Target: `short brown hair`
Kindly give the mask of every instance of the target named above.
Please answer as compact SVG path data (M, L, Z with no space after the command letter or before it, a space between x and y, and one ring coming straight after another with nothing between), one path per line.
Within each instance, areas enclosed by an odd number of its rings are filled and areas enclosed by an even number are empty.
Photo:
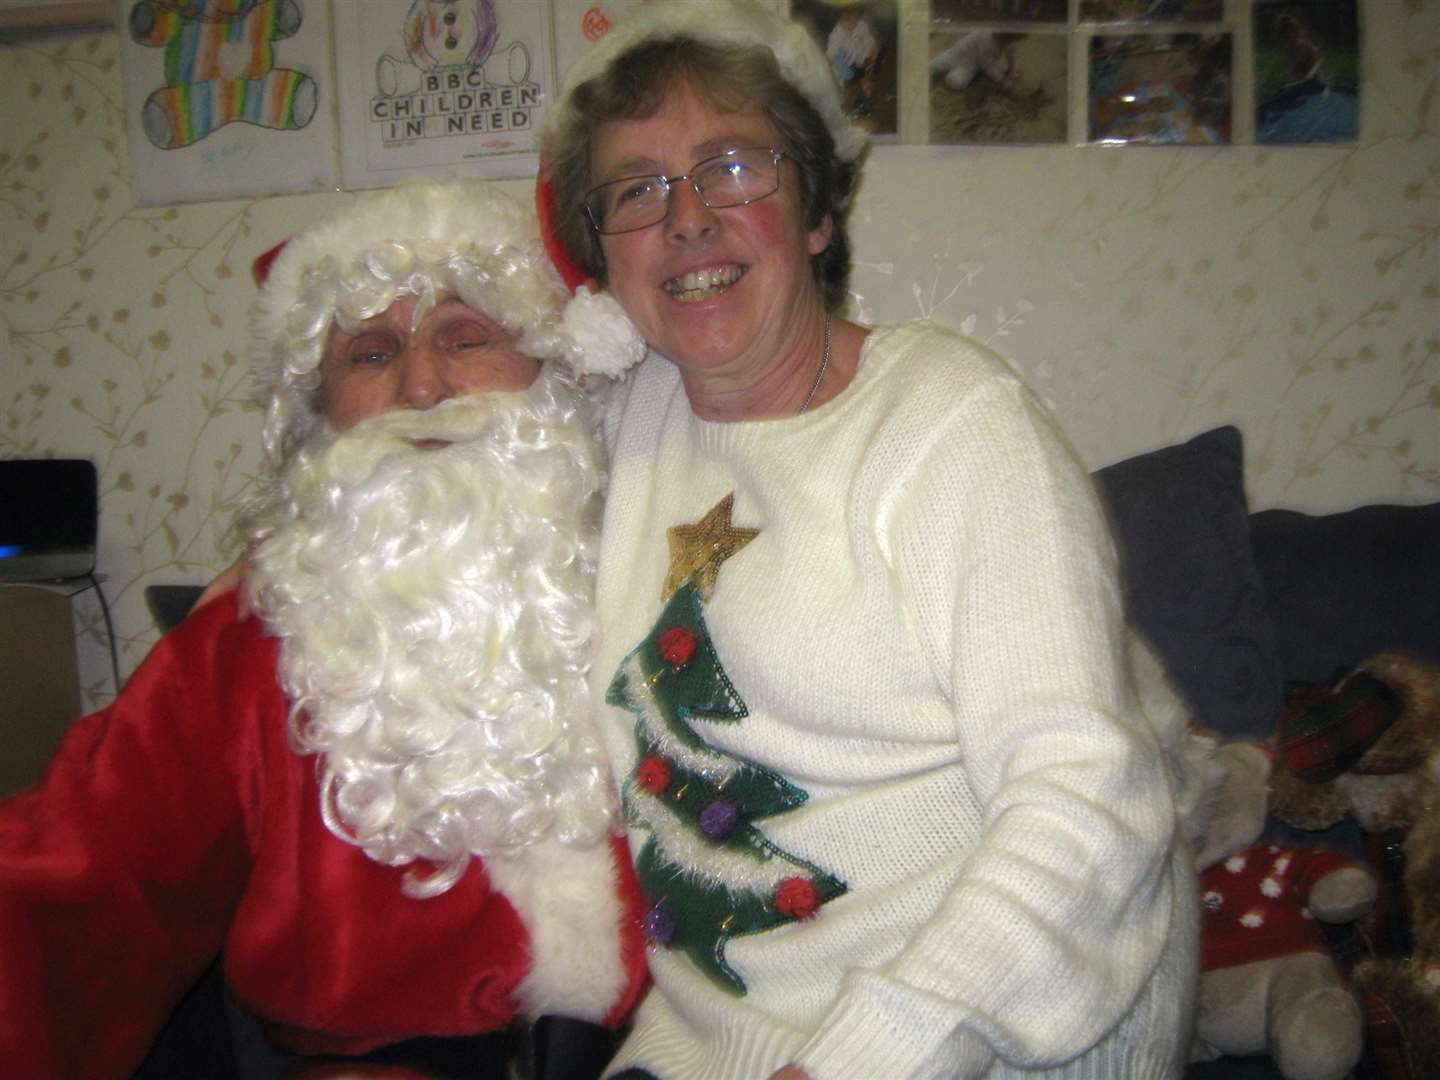
M806 230L817 228L829 216L833 229L827 249L812 257L812 269L828 310L838 309L846 296L850 265L850 245L846 220L858 173L858 162L840 161L828 126L806 98L785 78L771 50L765 46L719 47L686 37L645 41L617 57L604 72L572 89L560 122L546 134L544 147L555 204L555 227L568 253L588 272L604 283L607 273L600 241L583 210L583 197L593 185L589 167L594 134L604 123L652 117L678 86L688 87L709 105L724 112L758 108L776 131L781 151L797 165L801 180Z

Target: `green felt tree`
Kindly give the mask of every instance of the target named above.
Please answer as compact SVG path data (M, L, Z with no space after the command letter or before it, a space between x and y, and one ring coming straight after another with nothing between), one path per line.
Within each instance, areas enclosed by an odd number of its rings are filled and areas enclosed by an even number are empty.
M731 937L757 933L813 915L821 905L846 891L843 882L772 843L760 828L766 819L804 804L808 794L772 771L722 752L706 742L691 724L693 717L720 723L739 723L749 714L746 705L730 681L710 641L696 584L689 580L673 594L649 635L622 663L608 690L607 701L637 714L638 763L624 790L627 815L651 828L637 861L637 873L649 905L644 928L652 942L684 951L702 971L734 994L744 995L745 983L725 960L725 948ZM658 832L655 825L668 822L671 827Z

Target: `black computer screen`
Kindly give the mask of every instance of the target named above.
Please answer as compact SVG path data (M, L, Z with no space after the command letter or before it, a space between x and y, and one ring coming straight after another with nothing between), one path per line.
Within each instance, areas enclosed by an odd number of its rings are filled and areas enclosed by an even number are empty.
M80 459L0 459L0 555L38 554L49 551L94 548L97 534L97 473L92 461Z

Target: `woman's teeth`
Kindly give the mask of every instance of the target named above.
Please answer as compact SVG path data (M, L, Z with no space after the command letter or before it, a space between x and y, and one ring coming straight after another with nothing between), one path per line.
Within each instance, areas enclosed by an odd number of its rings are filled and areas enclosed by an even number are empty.
M740 265L730 265L685 273L667 281L662 286L668 294L683 302L692 302L700 300L724 290L740 279L746 271Z

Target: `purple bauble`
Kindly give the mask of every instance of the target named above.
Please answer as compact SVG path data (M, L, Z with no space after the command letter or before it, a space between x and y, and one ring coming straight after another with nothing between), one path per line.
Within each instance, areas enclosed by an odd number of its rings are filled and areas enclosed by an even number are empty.
M699 822L702 832L711 840L722 840L734 830L738 817L738 810L734 803L724 799L718 799L706 805L699 814Z
M648 910L642 920L642 929L647 939L653 943L663 946L669 945L674 936L676 929L674 918L664 909L663 902L655 905Z

